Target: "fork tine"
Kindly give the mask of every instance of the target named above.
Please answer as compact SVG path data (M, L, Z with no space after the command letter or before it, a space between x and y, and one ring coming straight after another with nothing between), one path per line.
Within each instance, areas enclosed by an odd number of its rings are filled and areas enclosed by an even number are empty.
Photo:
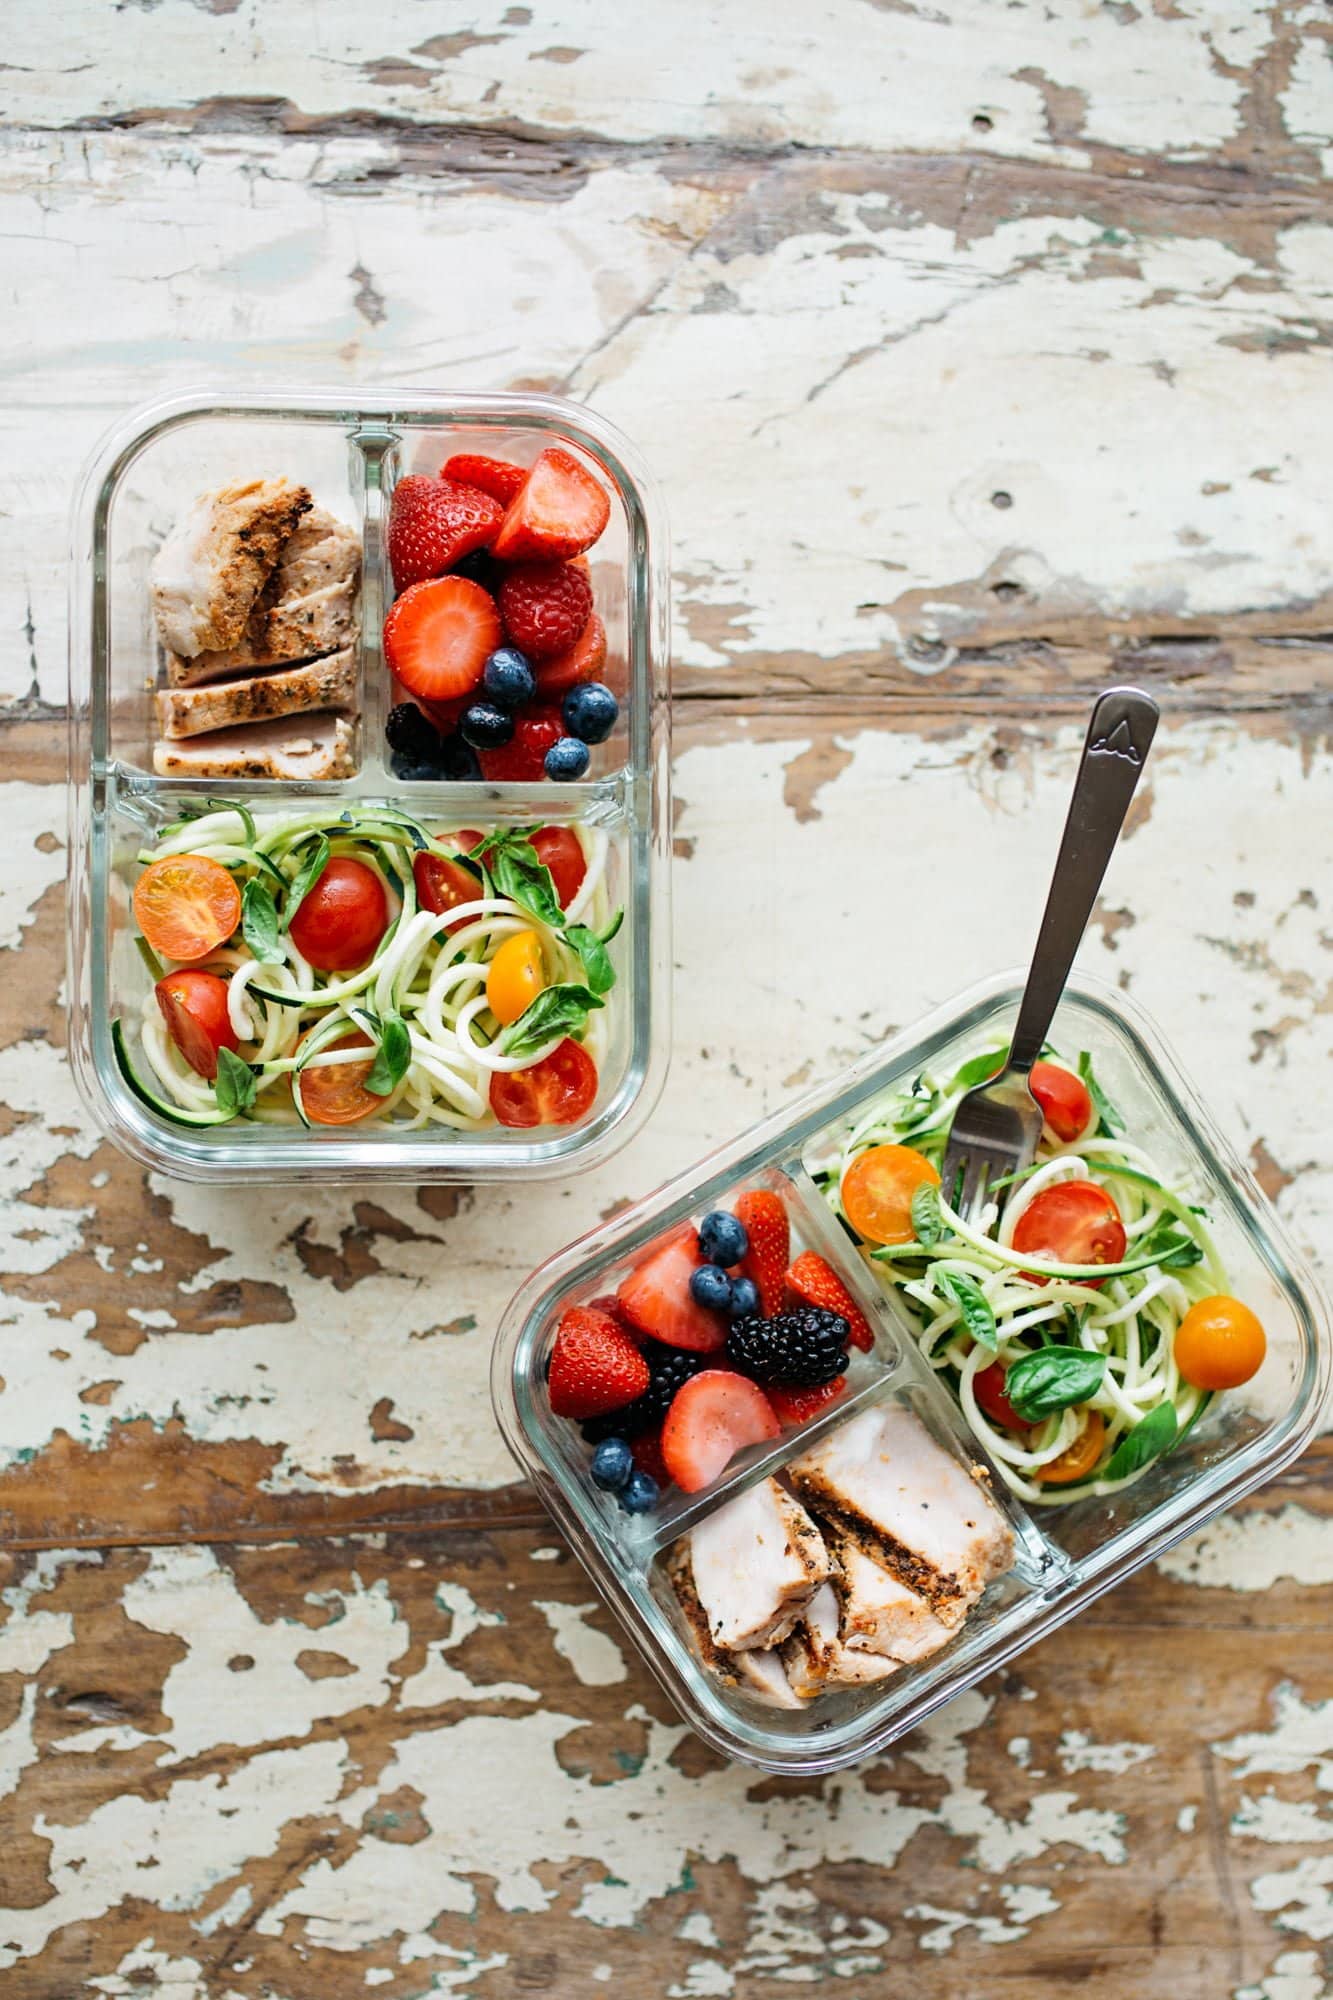
M960 1212L969 1217L979 1208L985 1184L989 1177L989 1161L985 1153L975 1152L968 1156Z

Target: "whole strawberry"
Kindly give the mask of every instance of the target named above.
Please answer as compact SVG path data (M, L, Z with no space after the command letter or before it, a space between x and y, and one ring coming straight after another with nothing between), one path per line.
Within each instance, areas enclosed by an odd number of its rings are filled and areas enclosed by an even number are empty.
M873 1346L873 1335L870 1323L848 1289L825 1259L810 1250L797 1257L787 1274L787 1285L796 1296L807 1304L834 1312L846 1320L852 1345L867 1353Z
M493 542L504 515L497 501L478 489L442 479L410 474L396 485L391 503L387 545L396 589L401 592L414 583L438 577L461 559Z
M507 507L524 485L527 477L527 469L509 462L472 454L455 454L444 463L441 476L445 479L477 488Z
M548 1395L551 1409L556 1415L582 1421L626 1406L647 1388L650 1378L649 1367L628 1333L606 1315L587 1307L569 1307L560 1320L553 1345L548 1372Z
M589 622L594 594L585 570L566 563L535 563L515 567L500 584L497 599L507 635L513 644L534 660L563 653L577 641Z
M759 1290L761 1312L766 1317L777 1314L782 1308L790 1248L790 1232L785 1206L779 1195L770 1190L759 1189L741 1193L734 1205L735 1216L748 1234L749 1248L739 1268L741 1275L751 1278Z

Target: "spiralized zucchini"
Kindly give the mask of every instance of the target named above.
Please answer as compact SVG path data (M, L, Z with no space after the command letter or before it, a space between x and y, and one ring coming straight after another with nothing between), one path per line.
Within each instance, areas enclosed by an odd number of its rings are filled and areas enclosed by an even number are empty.
M1033 1505L1060 1506L1125 1489L1195 1421L1210 1397L1181 1378L1172 1355L1176 1330L1194 1301L1229 1289L1219 1255L1192 1194L1145 1150L1110 1130L1121 1123L1094 1082L1086 1056L1079 1067L1090 1084L1093 1108L1084 1131L1066 1143L1045 1125L1033 1168L967 1218L933 1195L928 1204L934 1241L861 1247L871 1271L908 1312L923 1357L952 1387L970 1427L1014 1492ZM841 1181L854 1160L872 1146L908 1145L940 1169L953 1113L967 1088L998 1066L1003 1050L970 1061L951 1077L922 1074L910 1090L874 1104L847 1132L836 1155L811 1163L830 1205L854 1236L841 1201ZM1124 1258L1095 1286L1092 1267L1065 1265L1013 1249L1013 1233L1023 1213L1044 1188L1074 1180L1095 1182L1116 1202L1127 1236ZM1050 1346L1104 1358L1099 1384L1077 1402L1017 1428L995 1420L977 1403L977 1375L998 1361L1005 1371ZM1105 1423L1104 1444L1084 1477L1068 1483L1044 1484L1042 1473L1082 1438L1091 1412Z

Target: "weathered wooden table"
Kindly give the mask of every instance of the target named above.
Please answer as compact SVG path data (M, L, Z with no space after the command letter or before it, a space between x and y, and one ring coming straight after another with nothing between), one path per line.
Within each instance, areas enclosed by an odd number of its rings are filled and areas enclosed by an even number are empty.
M1330 1456L1323 1451L868 1768L821 1785L771 1782L718 1764L680 1728L509 1467L490 1417L485 1374L495 1318L520 1274L581 1227L975 975L1021 959L1031 938L1089 691L1113 674L1151 685L1166 712L1154 769L1083 958L1155 1011L1301 1239L1327 1257L1333 1213L1330 701L1333 615L1333 120L1328 11L1316 2L824 0L822 5L409 4L58 0L5 23L4 796L0 1402L0 1991L16 2000L144 1992L339 2000L354 1994L761 1996L825 1979L856 1995L1328 2000L1333 1942ZM547 385L592 401L636 437L662 476L676 534L676 1019L674 1072L648 1133L596 1177L536 1191L209 1192L138 1173L89 1129L62 1056L64 511L75 470L105 419L154 392L198 381Z

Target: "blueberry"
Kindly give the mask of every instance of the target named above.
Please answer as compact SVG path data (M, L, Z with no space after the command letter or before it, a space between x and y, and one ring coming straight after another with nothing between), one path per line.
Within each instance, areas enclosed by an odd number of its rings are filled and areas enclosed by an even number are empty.
M441 751L440 768L444 777L457 782L480 778L482 772L474 749L459 734L455 733L444 739Z
M432 762L438 760L440 745L439 733L430 721L414 703L399 703L390 710L385 722L385 735L391 751L402 754L413 762Z
M474 702L465 710L460 723L460 731L465 741L477 748L498 748L510 740L514 732L514 719L509 710L491 702Z
M595 1485L607 1492L618 1493L624 1489L634 1470L632 1456L629 1445L622 1437L611 1437L598 1444L591 1461L590 1474Z
M732 1292L732 1280L714 1264L707 1263L700 1266L692 1272L689 1283L690 1294L695 1303L703 1307L722 1312L729 1312L731 1308Z
M393 751L390 762L393 775L404 782L438 782L444 774L440 762L436 760L427 761L403 751Z
M483 670L483 681L486 691L494 701L508 708L520 706L531 698L535 690L535 678L526 656L515 647L502 647L490 655Z
M744 1226L732 1213L718 1209L705 1215L699 1229L699 1238L702 1254L709 1263L729 1269L740 1263L748 1251L748 1236Z
M545 776L555 781L577 780L586 773L590 759L587 746L573 737L562 737L547 751L544 761Z
M656 1506L659 1496L658 1484L650 1475L640 1470L635 1470L620 1493L620 1504L627 1513L634 1515L648 1513Z
M733 1319L747 1318L759 1313L760 1297L756 1284L749 1277L741 1276L730 1280L731 1294L729 1311Z
M603 683L593 681L575 685L564 696L561 712L564 725L573 737L590 744L601 742L609 735L618 718L619 706L614 693Z

